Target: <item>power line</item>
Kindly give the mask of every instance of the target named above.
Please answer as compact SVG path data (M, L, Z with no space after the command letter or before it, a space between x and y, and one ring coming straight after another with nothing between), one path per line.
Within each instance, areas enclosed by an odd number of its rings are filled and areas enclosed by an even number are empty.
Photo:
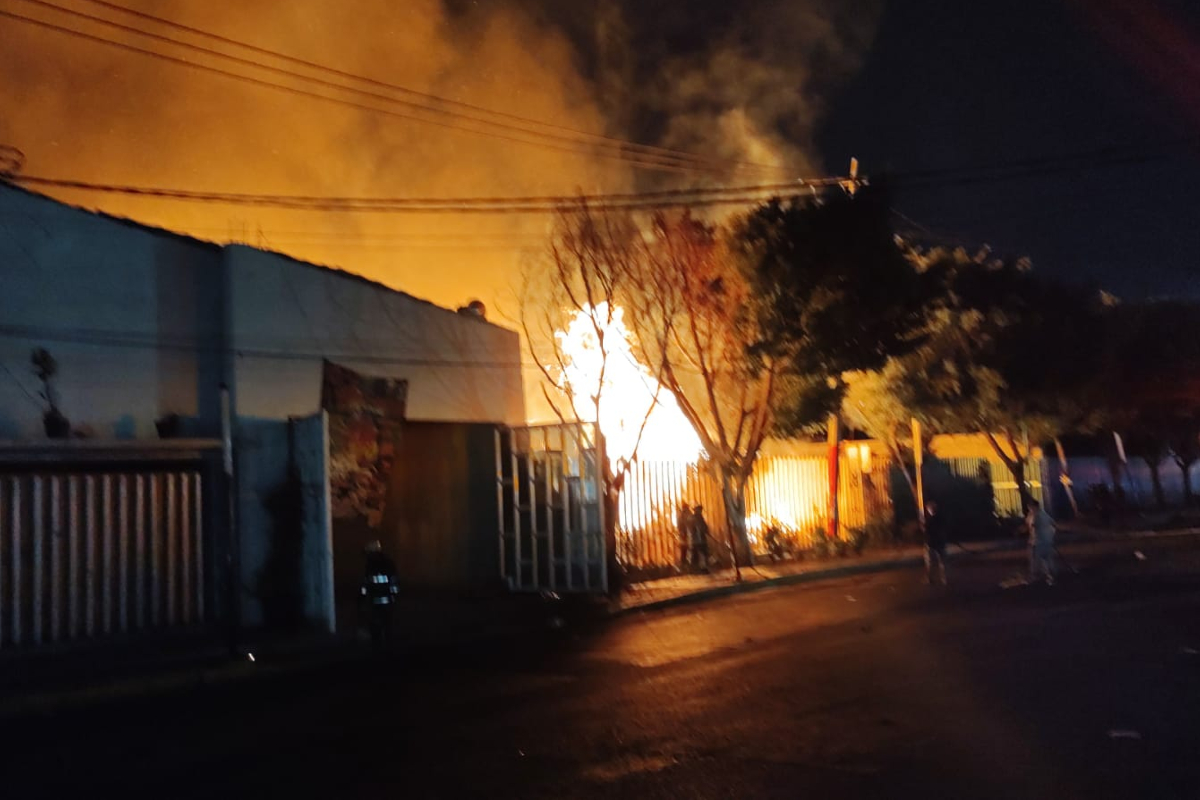
M292 94L322 100L415 122L588 157L597 156L648 169L683 173L716 171L712 164L680 158L613 150L611 145L584 142L557 134L547 133L431 107L284 69L123 24L40 0L24 0L30 3L94 23L177 46L291 79L308 82L322 88L359 95L375 102L383 102L429 114L438 114L485 126L481 128L389 109L275 82L168 54L7 11L0 11L2 16L116 48ZM518 134L501 133L488 127Z
M18 184L187 201L284 208L296 210L381 213L486 213L490 214L555 213L582 202L598 210L632 210L687 206L696 207L743 204L763 201L773 194L839 186L845 183L845 179L835 178L808 179L793 183L706 189L669 190L641 193L515 197L419 198L373 198L210 192L170 188L127 186L34 176L13 176L7 181Z
M102 0L84 0L99 6L228 45L240 48L289 63L435 103L525 124L546 128L646 153L713 164L726 164L777 170L779 166L729 159L716 159L671 148L644 144L602 134L580 130L566 126L487 108L394 84L303 59L191 26ZM445 109L431 109L443 114Z
M893 173L891 183L899 189L914 190L991 183L1050 176L1063 173L1115 167L1143 165L1168 158L1179 149L1200 144L1200 139L1188 138L1154 144L1111 147L1077 153L1047 155L1018 160L979 165L968 165Z
M332 250L352 249L362 251L401 252L426 251L435 252L483 252L481 253L528 251L540 249L537 243L509 243L475 244L467 243L459 245L448 243L388 243L320 240L293 240L285 238L278 238L265 231L265 247L270 250L278 247ZM262 244L243 240L230 240L230 243L243 243L263 246Z
M371 363L429 367L466 368L523 368L537 365L523 360L455 359L421 358L394 354L366 354L358 352L226 346L215 340L178 337L165 337L160 334L126 330L65 329L36 326L0 325L0 336L19 339L49 341L129 348L199 352L279 360L311 360L324 358ZM446 308L448 314L454 313Z
M340 240L367 240L394 243L414 241L433 243L453 243L463 241L510 243L525 241L542 242L546 240L546 233L521 232L517 231L489 233L466 230L451 234L425 233L377 233L345 231L334 231L287 229L272 229L262 231L268 235L292 238L331 239ZM246 236L259 233L258 229L236 229L229 227L201 226L188 226L189 231L220 236Z
M342 98L333 97L304 89L277 83L147 49L6 11L0 10L0 16L16 20L86 40L102 44L168 62L219 75L245 83L278 90L293 95L306 97L419 123L425 123L453 130L482 135L510 142L541 147L575 155L596 155L629 163L634 166L661 171L683 173L694 173L696 169L623 157L602 151L584 152L578 149L548 142L533 141L490 131L486 131L404 113Z

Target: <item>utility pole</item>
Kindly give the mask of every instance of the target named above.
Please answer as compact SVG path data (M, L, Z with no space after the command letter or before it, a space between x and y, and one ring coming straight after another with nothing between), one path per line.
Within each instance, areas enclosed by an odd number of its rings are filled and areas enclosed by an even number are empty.
M924 530L925 518L925 508L923 478L923 447L920 422L914 417L911 421L913 440L913 446L917 501L918 511L917 518L920 525Z
M858 172L859 164L857 158L851 156L849 168L849 175L847 180L841 182L842 187L852 198L856 193L860 184L858 177Z
M836 414L830 414L827 421L828 449L829 498L827 536L831 540L837 540L839 531L838 493L840 452L840 438L839 421Z

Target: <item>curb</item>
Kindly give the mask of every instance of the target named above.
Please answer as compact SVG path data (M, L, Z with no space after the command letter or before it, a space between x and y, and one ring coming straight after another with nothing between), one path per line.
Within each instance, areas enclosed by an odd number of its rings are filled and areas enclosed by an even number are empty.
M131 700L145 700L167 695L200 690L211 687L243 684L279 675L326 668L351 661L354 656L343 652L321 652L304 658L269 664L252 663L247 660L229 660L220 664L179 669L172 672L146 675L103 682L96 685L63 690L48 689L31 691L0 698L0 720L22 718Z
M62 711L76 711L124 701L143 700L212 688L245 685L258 681L371 663L375 655L363 646L339 644L318 645L277 658L260 650L261 660L251 661L247 655L256 648L249 642L240 658L228 657L219 663L181 667L169 671L101 681L94 685L63 689L48 688L0 695L0 721L34 717ZM385 654L385 658L401 670L407 665L456 657L464 651L540 635L544 629L540 626L494 626L474 631L471 635L399 648Z
M1200 527L1158 531L1148 530L1114 531L1092 530L1078 532L1064 531L1058 535L1067 543L1080 543L1107 542L1127 540L1182 538L1196 536L1200 536Z
M853 575L880 572L923 564L923 556L905 556L866 564L847 565L782 576L763 580L729 584L699 590L660 600L613 610L609 614L609 618L618 618L639 612L657 611L734 595L750 593L777 587L788 586ZM973 549L972 554L985 552Z
M847 565L816 570L757 581L735 583L703 589L642 604L610 610L608 617L613 620L639 612L658 611L700 602L770 589L860 574L868 574L924 564L923 556L906 556L867 564ZM1064 531L1057 540L1065 545L1114 542L1126 540L1177 538L1200 536L1200 527L1165 531L1137 531L1072 533ZM1027 543L1022 537L982 543L969 548L957 542L951 542L950 546L958 546L963 555L975 556L1027 549Z

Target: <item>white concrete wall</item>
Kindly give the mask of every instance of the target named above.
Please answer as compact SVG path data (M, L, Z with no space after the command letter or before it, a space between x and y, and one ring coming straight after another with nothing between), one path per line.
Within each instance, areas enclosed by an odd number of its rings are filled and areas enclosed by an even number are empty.
M519 423L525 420L518 334L475 318L463 316L358 277L243 246L230 246L225 250L232 289L231 317L233 346L236 352L236 403L239 415L276 419L314 414L320 407L322 361L324 357L367 375L408 379L408 417L415 420Z
M311 415L319 409L322 355L366 374L409 379L409 418L426 420L521 423L524 419L518 336L513 331L457 314L354 276L238 245L225 249L74 208L12 187L0 186L0 439L42 439L42 406L29 360L31 349L45 346L60 363L56 387L60 407L76 427L86 427L98 438L154 438L154 420L169 413L202 418L200 436L218 433L218 391L221 380L233 380L238 415L272 419ZM232 375L225 374L223 350L230 342L237 351Z
M98 438L154 438L154 419L168 413L197 416L219 383L219 356L213 348L198 354L193 344L219 334L218 293L206 288L221 265L219 248L72 208L43 197L0 185L0 439L43 439L40 386L30 366L30 351L43 346L59 361L59 375L55 382L60 407L75 427L86 426Z

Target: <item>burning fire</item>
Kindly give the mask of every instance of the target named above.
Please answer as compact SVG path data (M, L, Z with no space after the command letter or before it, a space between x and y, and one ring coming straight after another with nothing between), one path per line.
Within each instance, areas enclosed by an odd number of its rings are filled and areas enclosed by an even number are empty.
M570 392L577 419L588 421L596 420L595 395L600 391L599 428L606 438L607 452L614 468L635 458L649 469L645 473L635 465L625 478L618 526L627 536L639 531L658 531L673 536L678 503L693 505L703 500L694 466L705 455L700 440L670 391L659 389L654 373L635 358L633 339L620 308L613 309L611 323L606 305L576 313L564 330L555 333L562 359L561 385ZM827 466L823 458L768 458L759 460L749 489L747 527L752 546L760 548L767 529L777 525L786 537L806 536L823 520L827 498ZM711 524L721 511L709 492L706 510ZM864 471L869 472L869 454L864 448L847 453L853 458L862 457ZM603 331L606 354L601 351L596 327Z
M682 484L689 469L704 453L697 434L681 410L674 395L660 386L652 372L637 360L633 350L631 334L624 322L623 308L614 308L610 322L607 304L578 312L564 331L555 332L563 361L563 382L571 394L574 410L579 419L590 420L596 417L594 398L599 390L599 427L605 437L607 454L613 467L633 460L662 462L662 467L674 473L675 481ZM675 513L671 496L659 492L635 510L622 503L619 524L626 531L645 525L657 517L673 519ZM623 491L643 495L650 487L640 487L636 471L629 471ZM603 331L605 353L601 349L596 327Z
M631 459L695 463L704 453L697 435L670 392L659 388L654 373L636 360L629 331L624 322L623 308L614 308L610 323L607 304L581 311L571 320L565 331L555 333L564 358L563 381L571 393L574 410L579 419L592 420L597 416L593 398L600 392L599 427L605 437L608 455L614 464ZM602 352L595 328L597 323L604 332L604 344L608 355Z

